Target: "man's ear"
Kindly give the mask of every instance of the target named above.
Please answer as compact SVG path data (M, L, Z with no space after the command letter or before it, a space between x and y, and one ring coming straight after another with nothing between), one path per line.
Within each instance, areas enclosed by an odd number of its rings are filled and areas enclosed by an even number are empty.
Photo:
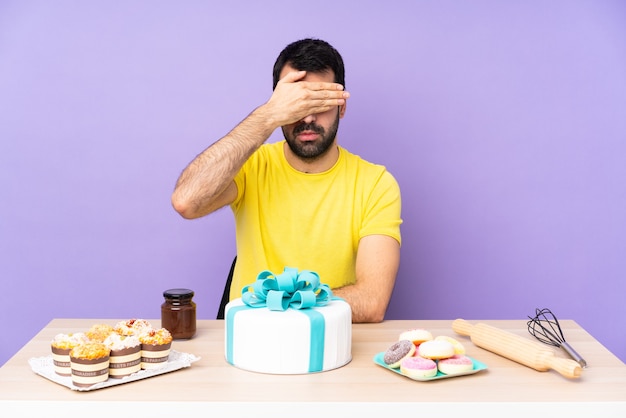
M346 110L346 108L347 102L345 103L339 107L339 117L342 118L344 117Z

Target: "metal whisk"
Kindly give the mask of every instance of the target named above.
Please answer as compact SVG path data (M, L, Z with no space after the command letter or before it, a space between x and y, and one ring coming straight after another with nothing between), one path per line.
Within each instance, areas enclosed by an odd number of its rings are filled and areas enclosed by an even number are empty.
M587 365L586 361L566 342L566 341L557 318L548 308L541 309L537 308L535 317L528 316L529 320L527 323L529 333L542 342L556 347L563 348L571 358L578 362L584 369Z

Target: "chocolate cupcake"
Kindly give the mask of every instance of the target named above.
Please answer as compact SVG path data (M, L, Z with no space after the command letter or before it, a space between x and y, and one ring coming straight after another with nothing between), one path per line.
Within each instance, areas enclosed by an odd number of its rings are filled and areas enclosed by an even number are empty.
M155 330L153 329L140 335L139 339L141 343L141 369L155 369L163 367L167 364L171 347L172 337L171 333L166 328L162 328Z
M74 385L80 387L88 387L101 382L108 380L109 374L109 362L110 350L106 345L100 342L88 342L75 346L70 352L71 376Z

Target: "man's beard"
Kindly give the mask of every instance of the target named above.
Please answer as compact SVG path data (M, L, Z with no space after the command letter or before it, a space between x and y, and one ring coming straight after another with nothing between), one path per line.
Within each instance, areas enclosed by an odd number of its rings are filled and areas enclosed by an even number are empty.
M335 120L327 132L323 127L314 123L303 123L296 125L291 133L288 133L284 126L282 129L284 137L292 152L297 156L306 160L314 160L325 154L329 150L335 139L338 130L339 118L339 111ZM302 131L309 131L317 133L321 138L311 142L300 142L296 140L296 136Z

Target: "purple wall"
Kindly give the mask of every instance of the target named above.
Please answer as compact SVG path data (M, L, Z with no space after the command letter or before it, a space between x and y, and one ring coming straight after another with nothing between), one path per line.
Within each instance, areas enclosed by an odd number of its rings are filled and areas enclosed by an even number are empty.
M285 44L307 35L326 39L341 51L347 64L347 86L352 95L340 129L339 142L361 156L388 165L403 189L404 242L399 277L388 314L389 319L524 319L538 307L551 307L560 318L574 319L621 358L626 361L626 29L626 3L619 1L385 1L295 3L286 1L173 2L41 1L3 0L0 4L0 324L0 365L54 317L120 318L159 318L163 290L172 287L193 288L200 318L214 318L234 248L233 223L228 209L204 219L186 222L170 208L170 194L178 174L192 158L270 96L272 61Z

